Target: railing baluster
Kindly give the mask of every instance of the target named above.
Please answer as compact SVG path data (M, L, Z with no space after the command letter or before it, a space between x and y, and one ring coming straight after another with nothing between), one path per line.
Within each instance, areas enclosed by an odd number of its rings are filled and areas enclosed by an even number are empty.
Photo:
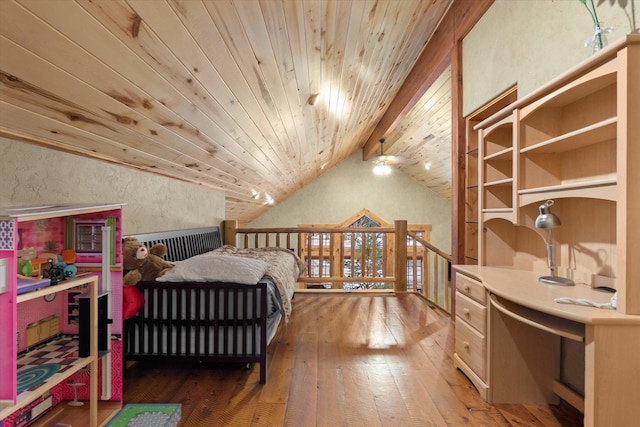
M415 291L417 290L417 275L418 247L418 243L415 239L411 239L412 243L412 263L411 270L412 280L412 284L411 289Z
M324 277L324 234L322 233L317 233L318 239L318 277Z
M243 248L270 246L275 242L275 246L294 250L306 264L307 274L299 279L300 284L330 284L331 288L340 289L347 283L374 285L392 282L395 290L408 290L421 293L424 297L446 310L451 306L450 301L451 296L448 277L448 267L451 257L429 243L428 238L430 229L410 228L406 226L406 221L396 221L396 227L350 227L304 226L295 228L243 229L230 226L229 235L235 236L235 242ZM396 235L398 229L405 235L398 239ZM230 244L234 242L225 239L225 243ZM399 285L400 279L404 284Z

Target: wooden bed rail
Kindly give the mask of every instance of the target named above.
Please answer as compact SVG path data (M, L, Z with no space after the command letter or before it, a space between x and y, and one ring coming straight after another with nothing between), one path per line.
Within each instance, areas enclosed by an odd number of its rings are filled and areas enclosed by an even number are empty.
M432 303L449 312L451 308L450 270L451 256L432 245L421 228L409 225L403 220L396 220L393 227L365 227L361 228L316 226L268 228L240 228L236 220L223 222L223 243L243 248L278 247L293 250L305 263L308 273L298 279L301 289L332 289L353 290L357 289L378 290L382 289L397 292L410 291L419 293Z

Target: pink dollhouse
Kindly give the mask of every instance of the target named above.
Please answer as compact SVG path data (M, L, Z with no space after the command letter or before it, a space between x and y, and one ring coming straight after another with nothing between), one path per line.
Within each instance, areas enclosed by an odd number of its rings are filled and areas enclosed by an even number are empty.
M98 418L98 406L102 417L118 411L122 400L122 335L121 204L66 204L13 208L0 208L0 427L27 425L37 420L66 423L79 415L93 426L106 421Z

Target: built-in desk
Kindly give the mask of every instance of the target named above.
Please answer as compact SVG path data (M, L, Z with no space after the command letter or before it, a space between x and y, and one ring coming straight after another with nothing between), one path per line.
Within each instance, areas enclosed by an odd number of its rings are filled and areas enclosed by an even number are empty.
M584 412L584 426L637 426L640 421L640 316L619 314L616 310L558 303L553 300L560 297L583 298L602 303L609 302L613 294L581 285L567 287L540 283L536 273L508 268L459 265L454 267L457 271L484 284L489 302L488 308L486 398L491 403L558 403L558 395ZM584 399L559 382L561 366L561 338L584 343L584 372L585 382Z

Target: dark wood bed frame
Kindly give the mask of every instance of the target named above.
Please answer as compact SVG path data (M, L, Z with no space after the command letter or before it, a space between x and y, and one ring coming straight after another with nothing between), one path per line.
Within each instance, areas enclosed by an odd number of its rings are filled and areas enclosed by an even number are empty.
M242 285L231 283L209 282L141 282L136 285L144 295L146 309L141 310L135 317L124 321L124 355L126 361L169 359L179 361L195 360L205 362L260 364L260 384L266 383L267 363L267 316L259 314L267 311L267 283L262 281L255 285ZM165 244L168 250L166 260L175 262L216 249L222 245L219 227L204 228L135 235L147 248L159 242ZM228 318L229 305L224 302L230 302L245 313L251 313L252 320ZM178 306L177 312L155 318L144 313L152 313L160 307L169 307ZM195 312L205 314L185 319L180 313L182 305L196 308ZM169 324L176 328L175 337L168 333L163 338L162 329ZM204 303L193 295L197 292L205 296ZM186 343L186 348L181 348L176 342ZM144 348L156 348L145 352Z

